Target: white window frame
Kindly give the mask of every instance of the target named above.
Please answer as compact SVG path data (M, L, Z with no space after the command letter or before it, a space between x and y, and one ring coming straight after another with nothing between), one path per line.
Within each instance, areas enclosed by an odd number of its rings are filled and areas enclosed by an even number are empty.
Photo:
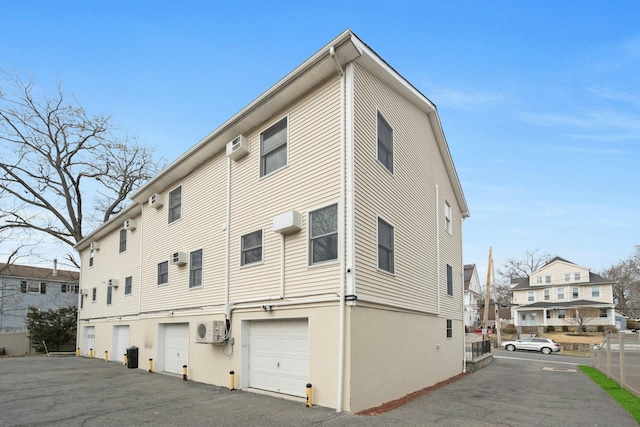
M166 285L169 283L169 262L167 261L162 261L157 264L157 272L156 276L157 280L157 286L161 286ZM162 265L166 265L166 273L164 270L161 274L160 267ZM165 275L167 280L163 281L162 280Z
M542 276L537 276L536 279L536 284L541 284L543 283L543 279Z
M451 236L452 234L452 208L448 201L445 199L444 203L445 203L444 209L445 223L445 229Z
M290 140L289 133L289 116L288 115L279 119L270 125L260 133L260 177L262 178L270 175L287 166L289 162L289 144ZM264 134L281 125L284 121L286 132L285 142L281 143L267 152L264 149ZM273 169L268 171L266 169L266 162L268 158L272 154L280 151L284 145L285 159L285 163Z
M394 130L389 122L382 114L380 110L376 110L376 155L378 162L382 165L392 174L394 174ZM380 137L379 133L381 121L389 129L391 137L390 145L391 145L390 149L380 142ZM382 160L380 159L381 155L381 144L385 152L387 159L385 160L390 162L389 166ZM387 151L391 151L388 154Z
M98 288L94 287L92 289L92 297L91 301L92 303L96 303L97 301L97 289Z
M190 252L189 273L189 289L199 288L203 287L204 280L203 275L203 266L204 262L203 255L203 249L199 249ZM198 253L199 251L200 257L200 261L199 266L194 261L194 254ZM193 276L199 270L199 283L195 283L197 278Z
M591 289L591 297L594 298L600 298L601 294L600 290L600 286L592 286Z
M446 285L447 289L446 289L448 297L449 296L453 296L453 268L450 264L446 264L446 281L447 279Z
M340 214L337 202L311 211L308 214L308 237L308 265L315 265L336 262L338 259L339 237L338 233L339 225L339 216ZM336 214L335 221L335 230L314 236L313 233L314 213L329 209L335 207ZM332 237L330 236L335 236L335 257L317 261L314 261L314 242L321 240L325 240Z
M544 301L549 301L550 299L550 290L545 288L543 297Z
M565 298L565 288L558 288L557 291L557 300L564 300Z
M453 337L453 323L452 319L446 319L446 338L448 339L452 339Z
M129 276L125 278L125 283L124 294L126 295L130 295L132 294L133 276Z
M113 286L108 284L107 289L106 304L107 306L111 306L113 302Z
M263 229L258 229L240 236L240 266L245 267L262 264L264 261L264 233ZM260 245L258 246L244 247L244 238L256 233L260 233ZM260 248L260 259L255 261L247 262L245 260L245 253Z
M565 272L564 277L565 282L567 282L571 281L571 273L566 273Z
M127 230L122 228L119 232L119 253L121 253L126 252L127 248Z
M528 291L527 294L527 302L534 302L535 300L535 295L534 291Z
M395 275L395 261L396 257L395 250L395 243L396 239L395 226L381 216L377 216L376 223L376 251L377 255L376 259L378 272L379 271ZM380 246L381 248L380 239L380 221L391 227L392 235L392 248L384 248L390 252L390 264L391 271L385 269L380 267Z
M551 276L549 275L545 276L544 275L545 281L545 283L551 283Z
M572 299L579 299L579 287L572 287Z
M94 259L95 251L94 249L90 249L89 254L89 267L93 267L94 265Z
M168 195L168 223L170 224L176 222L182 218L182 202L183 198L182 185L179 185L170 191ZM172 200L172 195L175 197L176 192L178 192L179 198L178 203L175 203L175 200ZM175 213L176 209L179 212Z
M574 273L574 280L576 281L580 281L581 279L581 274L579 271L578 273Z

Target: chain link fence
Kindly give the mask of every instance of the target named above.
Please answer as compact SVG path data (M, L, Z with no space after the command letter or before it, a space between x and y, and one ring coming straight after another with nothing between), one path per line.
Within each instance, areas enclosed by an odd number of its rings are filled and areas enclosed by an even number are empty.
M616 381L624 388L630 391L640 398L640 334L636 333L627 333L621 332L616 334L612 333L608 333L602 343L593 347L591 353L591 362L592 366L608 376L607 377Z

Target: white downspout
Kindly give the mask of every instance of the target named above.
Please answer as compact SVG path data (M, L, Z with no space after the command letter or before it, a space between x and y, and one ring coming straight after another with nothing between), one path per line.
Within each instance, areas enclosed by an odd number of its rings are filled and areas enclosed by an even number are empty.
M463 373L466 373L466 366L467 362L466 353L466 328L465 324L466 320L465 309L464 279L464 267L463 234L463 230L464 218L460 218L460 240L461 244L460 246L461 250L462 270L462 309L463 317L462 321L463 341ZM471 284L471 277L470 282Z
M139 237L140 241L139 246L139 259L138 298L138 317L140 317L142 310L142 283L143 271L143 267L144 239L144 213L145 209L144 204L141 204L141 213L139 229L140 236Z
M436 267L437 274L437 312L439 316L441 312L440 290L441 286L440 279L440 225L439 216L440 212L439 191L439 185L435 185L436 193L436 260L437 268Z
M226 216L224 228L225 232L225 292L224 297L225 307L229 307L230 281L230 262L229 258L230 254L230 226L231 182L231 159L228 157L227 167L226 212Z
M280 296L279 294L280 299L284 299L285 287L285 234L282 232L280 242L280 265L281 272L280 275Z
M330 47L330 55L334 60L340 79L340 200L338 212L342 212L338 217L338 229L341 231L338 234L338 259L340 260L339 293L339 320L338 343L338 372L336 412L343 412L344 378L345 338L345 274L344 241L345 227L344 229L345 203L345 196L346 192L345 187L345 120L344 116L345 112L344 104L345 100L345 75L339 62L335 55L334 47Z

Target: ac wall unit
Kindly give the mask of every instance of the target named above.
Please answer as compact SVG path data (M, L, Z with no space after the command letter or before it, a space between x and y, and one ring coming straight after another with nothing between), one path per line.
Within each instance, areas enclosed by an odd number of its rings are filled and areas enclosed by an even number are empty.
M161 208L163 205L163 197L162 195L158 193L153 193L149 198L149 205L157 209Z
M100 245L99 242L91 242L90 245L90 250L98 250L100 249Z
M82 289L82 291L81 292L83 296L88 296L88 289Z
M171 254L171 264L181 266L186 264L187 262L187 254L184 252L176 252Z
M117 288L119 284L118 279L109 279L107 283L108 283L108 286L110 286L114 288Z
M245 156L249 153L249 147L250 149L249 140L245 136L239 135L238 137L226 144L226 155L233 160L236 161Z
M224 343L225 341L225 334L226 330L225 326L225 322L221 321L198 321L196 328L196 343L211 343L209 344Z
M135 219L128 219L124 221L124 223L123 228L126 230L135 230L137 226L136 221Z

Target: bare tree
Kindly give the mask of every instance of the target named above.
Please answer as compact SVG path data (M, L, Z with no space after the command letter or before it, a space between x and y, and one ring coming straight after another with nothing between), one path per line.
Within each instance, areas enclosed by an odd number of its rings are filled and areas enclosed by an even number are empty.
M579 335L585 332L585 328L586 324L600 317L600 309L592 306L582 306L578 307L575 307L565 310L565 321L570 322L571 324L576 326L576 333Z
M157 172L153 149L139 145L135 138L121 137L115 134L110 117L102 115L91 116L71 97L64 94L59 84L54 96L41 95L33 80L23 81L18 75L1 72L4 77L0 91L0 192L2 199L0 214L5 219L0 225L0 233L7 230L26 230L42 235L47 235L71 247L83 238L86 227L95 227L119 212L125 205L129 194ZM70 251L68 259L77 265Z
M524 259L508 259L502 267L498 269L497 275L500 277L502 282L510 283L512 279L519 278L526 278L528 275L544 266L552 257L548 254L539 254L538 250L526 250Z
M613 290L614 301L616 305L616 309L622 313L634 318L640 317L640 246L636 246L635 254L604 270L601 275L614 281Z

